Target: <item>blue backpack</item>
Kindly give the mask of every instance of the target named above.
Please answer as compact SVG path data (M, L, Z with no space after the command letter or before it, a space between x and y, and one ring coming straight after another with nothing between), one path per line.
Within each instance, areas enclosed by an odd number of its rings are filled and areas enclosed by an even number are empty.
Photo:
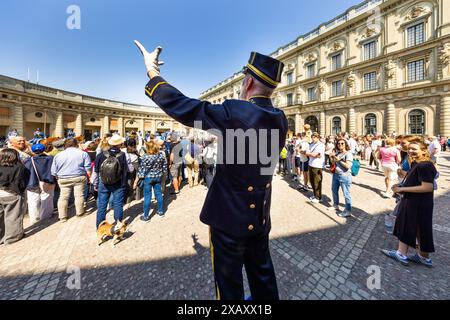
M360 168L360 161L355 159L354 159L352 164L351 171L352 176L357 176L359 172Z

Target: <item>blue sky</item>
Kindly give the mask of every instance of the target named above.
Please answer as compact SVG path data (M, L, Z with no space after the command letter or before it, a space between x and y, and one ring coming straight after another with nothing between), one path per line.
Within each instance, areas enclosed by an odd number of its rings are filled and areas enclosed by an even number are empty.
M251 50L267 54L290 42L300 35L310 31L323 22L328 21L352 6L361 2L360 0L201 0L131 0L125 1L105 0L0 0L0 74L26 80L28 66L31 71L31 81L36 82L36 69L40 74L40 84L94 96L140 104L151 104L144 94L144 87L147 80L142 59L132 40L139 39L149 50L160 44L164 49L161 58L167 63L162 68L162 76L189 96L198 97L200 93L236 72L246 64ZM81 8L81 30L66 29L67 9L73 3Z

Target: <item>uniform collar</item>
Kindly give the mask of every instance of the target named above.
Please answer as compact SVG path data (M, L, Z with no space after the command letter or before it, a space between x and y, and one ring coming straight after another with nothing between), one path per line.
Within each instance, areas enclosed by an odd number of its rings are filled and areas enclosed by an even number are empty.
M264 96L253 96L249 98L248 101L255 104L259 106L266 106L273 107L272 101L271 101L270 97Z

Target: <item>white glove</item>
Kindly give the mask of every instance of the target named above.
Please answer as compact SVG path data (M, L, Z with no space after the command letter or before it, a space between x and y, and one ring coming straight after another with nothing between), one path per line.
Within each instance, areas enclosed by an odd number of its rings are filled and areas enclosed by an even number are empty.
M158 61L160 53L162 52L162 47L158 46L152 53L149 53L145 48L139 41L135 40L134 42L141 52L143 56L147 71L147 75L148 75L150 79L152 78L160 75L160 70L159 66L163 65L165 63L161 61Z

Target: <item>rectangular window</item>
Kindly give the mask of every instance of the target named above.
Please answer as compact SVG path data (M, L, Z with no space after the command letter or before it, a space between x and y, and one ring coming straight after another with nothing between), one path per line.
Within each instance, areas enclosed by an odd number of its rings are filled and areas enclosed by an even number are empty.
M288 74L287 72L287 84L289 85L293 84L293 72L289 72Z
M377 88L376 72L370 72L372 73L368 73L364 74L364 90L367 91L372 90L376 90Z
M315 72L315 63L311 64L310 63L307 67L307 78L311 78L315 76L316 75Z
M417 61L409 62L407 66L408 66L408 82L410 82L421 81L425 79L424 60L423 59Z
M424 29L424 23L421 23L414 26L407 28L407 47L410 47L418 45L424 42L425 38Z
M332 69L333 71L341 68L342 66L342 54L338 54L333 56L332 57Z
M308 88L307 93L308 91L308 101L316 101L316 88L312 87L313 88Z
M343 94L342 85L343 82L340 80L338 81L336 81L332 82L332 96L334 97L341 96Z
M374 41L364 44L364 60L368 60L373 59L376 57L376 46L377 42L375 41Z
M293 105L293 95L294 94L290 93L288 94L287 95L287 105L289 106Z

